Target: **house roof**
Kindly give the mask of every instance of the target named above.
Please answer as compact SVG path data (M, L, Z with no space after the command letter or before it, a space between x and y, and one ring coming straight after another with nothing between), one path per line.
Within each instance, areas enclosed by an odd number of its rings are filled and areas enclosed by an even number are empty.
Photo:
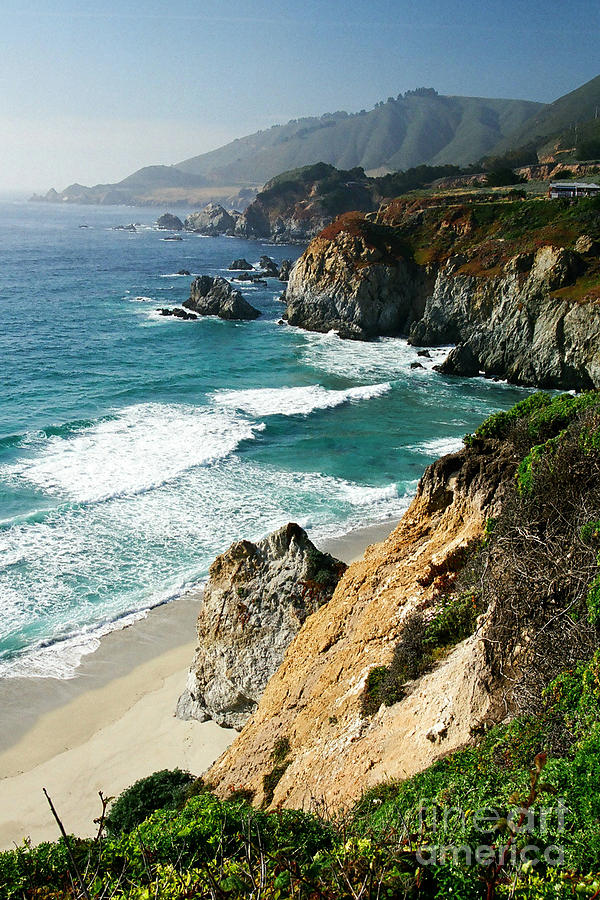
M552 182L550 185L551 188L580 189L587 189L600 190L600 185L593 183L569 182Z

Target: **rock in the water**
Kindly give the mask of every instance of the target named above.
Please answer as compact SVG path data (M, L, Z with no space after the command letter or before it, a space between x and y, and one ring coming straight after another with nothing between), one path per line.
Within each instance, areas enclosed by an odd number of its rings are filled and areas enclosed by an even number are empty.
M229 270L234 271L247 271L252 270L253 266L249 262L243 258L240 258L233 260L229 267Z
M134 233L137 231L135 223L129 223L131 224L114 226L113 230L125 231Z
M214 277L206 275L196 277L192 282L190 289L190 298L182 304L187 308L193 310L201 315L213 315L225 319L233 319L250 320L258 317L262 314L244 299L239 291L232 288L228 282L220 276Z
M236 276L235 280L239 282L245 282L265 286L267 286L267 282L261 277L262 273L251 273L246 271L242 271Z
M416 361L414 361L410 363L410 369L424 369L425 367L420 363Z
M235 227L235 218L226 211L224 207L216 203L209 203L203 210L191 214L185 219L184 226L186 230L212 236L227 234L233 234Z
M182 276L190 276L191 274L190 270L182 269L181 270L177 270L179 271L175 274Z
M444 361L439 365L433 368L441 373L461 376L466 377L474 377L478 375L480 370L479 360L469 345L465 344L459 344L452 349Z
M185 320L195 320L199 317L195 314L180 308L158 308L157 310L161 316L171 316Z
M268 256L264 255L260 257L259 264L263 274L272 277L279 277L279 270L274 260Z
M282 662L286 649L308 616L329 601L337 583L346 568L345 564L317 550L301 527L290 523L257 543L238 541L212 563L198 620L198 646L185 691L177 703L177 715L181 718L214 719L219 724L240 729L255 709L269 679Z
M183 230L183 223L180 218L175 215L166 212L157 219L156 224L159 229L164 229L174 231L179 231Z
M426 349L422 350L417 351L417 356L427 358L431 358L431 353Z
M279 280L286 283L289 279L289 274L293 265L292 261L288 259L281 260L281 263L279 269Z

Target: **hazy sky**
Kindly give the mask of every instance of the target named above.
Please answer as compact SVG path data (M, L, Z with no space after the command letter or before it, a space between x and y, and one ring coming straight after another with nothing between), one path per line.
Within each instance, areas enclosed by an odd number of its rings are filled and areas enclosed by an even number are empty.
M600 4L595 0L528 0L467 0L447 2L440 0L277 0L17 0L2 0L0 15L1 54L0 59L0 189L61 189L75 180L85 184L116 181L147 164L171 164L277 122L342 109L354 111L418 86L434 86L440 93L532 99L549 102L600 73Z

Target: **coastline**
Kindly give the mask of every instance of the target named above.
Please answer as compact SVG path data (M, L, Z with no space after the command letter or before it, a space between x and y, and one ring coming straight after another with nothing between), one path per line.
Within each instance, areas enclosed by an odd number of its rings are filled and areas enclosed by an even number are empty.
M0 680L0 849L8 849L28 835L34 843L58 838L57 828L41 790L46 786L68 831L83 836L94 834L93 819L100 814L99 790L113 797L135 781L159 769L180 767L199 776L229 745L238 733L210 722L184 722L174 717L175 703L184 686L195 648L195 627L202 591L197 588L162 606L151 609L145 618L101 638L99 649L83 658L75 677L65 681L49 678L20 678ZM318 543L320 547L348 563L361 557L368 545L384 539L397 524L392 518Z

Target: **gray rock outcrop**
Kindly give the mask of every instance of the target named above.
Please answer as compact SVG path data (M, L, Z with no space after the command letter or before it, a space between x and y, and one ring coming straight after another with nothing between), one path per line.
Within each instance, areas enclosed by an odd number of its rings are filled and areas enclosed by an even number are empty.
M190 298L183 302L183 306L203 316L217 316L222 319L249 320L258 318L262 313L245 300L239 290L235 290L223 277L203 275L195 278L192 282L190 288Z
M253 266L244 258L240 258L233 260L229 267L229 271L249 271L253 269Z
M265 276L272 277L279 277L279 270L274 260L270 256L264 255L260 257L259 265L262 272Z
M289 275L293 264L292 260L288 259L283 259L280 264L279 271L279 281L285 282L289 280Z
M315 239L292 269L286 291L288 324L324 333L335 330L341 337L364 340L380 335L396 335L408 332L411 324L421 316L424 306L426 280L422 271L401 259L387 260L377 248L369 245L362 236L341 231L331 239L320 237Z
M224 235L232 235L235 230L236 220L222 205L215 203L210 203L200 211L191 214L185 219L184 226L186 230L193 232L211 236Z
M411 329L410 342L417 345L433 345L450 341L459 345L443 366L443 371L467 375L483 371L487 376L504 378L513 383L534 385L547 388L582 389L600 386L600 305L592 303L573 303L556 292L571 284L583 268L581 257L572 251L550 245L539 248L535 253L519 254L508 261L501 274L493 277L480 277L442 269L437 276L433 290L427 299L422 317Z
M183 230L184 224L178 216L169 213L165 213L157 219L156 224L159 229L165 229L175 231Z
M583 235L576 244L580 252L547 244L533 251L505 257L491 265L485 260L486 247L478 245L440 261L418 266L395 240L394 230L366 217L339 219L313 241L292 269L286 292L288 324L323 333L333 329L344 338L367 339L382 335L408 335L412 345L425 347L446 343L456 344L440 371L463 376L483 375L507 380L512 383L559 389L586 389L600 386L600 304L592 291L589 295L577 293L579 276L592 266L595 241ZM419 219L416 215L412 228L419 229Z
M212 563L198 620L198 645L185 690L176 705L179 718L213 719L219 724L240 729L254 711L269 679L282 662L286 649L309 615L328 602L346 565L317 550L301 527L292 522L257 543L238 541Z

